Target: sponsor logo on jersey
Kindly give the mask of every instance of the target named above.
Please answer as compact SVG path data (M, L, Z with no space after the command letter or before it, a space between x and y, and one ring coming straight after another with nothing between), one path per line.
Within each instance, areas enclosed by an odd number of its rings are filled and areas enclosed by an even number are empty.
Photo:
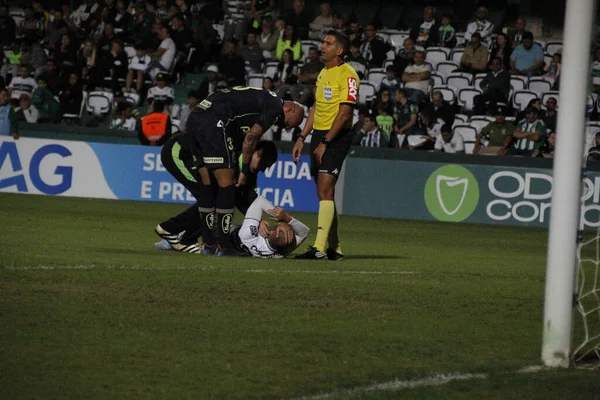
M333 97L333 89L330 87L325 87L324 90L324 96L326 100L331 100Z
M347 78L348 90L348 95L347 99L348 101L357 102L358 98L358 87L357 80L353 77L349 77Z
M224 158L222 157L203 157L203 159L204 163L209 164L215 164L222 163L224 162Z

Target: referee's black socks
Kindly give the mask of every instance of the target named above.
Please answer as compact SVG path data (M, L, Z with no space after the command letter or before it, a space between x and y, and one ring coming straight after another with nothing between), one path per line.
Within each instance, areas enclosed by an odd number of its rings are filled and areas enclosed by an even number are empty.
M235 203L235 193L236 189L234 185L232 185L225 187L219 187L217 196L216 207L216 225L217 241L221 248L232 248L233 246L229 237L231 230L231 226L233 222L233 218Z

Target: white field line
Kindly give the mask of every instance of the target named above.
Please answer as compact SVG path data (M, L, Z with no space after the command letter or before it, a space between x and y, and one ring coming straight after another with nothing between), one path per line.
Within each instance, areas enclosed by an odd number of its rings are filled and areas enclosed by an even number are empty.
M223 270L245 273L254 273L263 274L279 273L292 274L296 273L305 274L330 274L353 275L416 275L420 273L416 271L375 271L331 270L303 270L281 269L236 269L233 267L228 268L207 266L201 267L160 267L138 266L107 266L85 265L62 265L48 266L40 265L38 266L0 266L0 269L25 271L23 270L134 270L157 271L184 270L190 270L204 272L225 271Z
M345 397L354 396L369 392L378 391L398 391L406 389L411 389L423 387L440 386L456 381L477 380L481 380L488 379L490 375L483 373L453 373L449 374L439 374L428 377L414 380L397 380L365 386L357 387L352 389L340 390L292 399L295 400L322 400L337 397ZM518 373L534 373L549 370L546 366L529 366L515 371Z

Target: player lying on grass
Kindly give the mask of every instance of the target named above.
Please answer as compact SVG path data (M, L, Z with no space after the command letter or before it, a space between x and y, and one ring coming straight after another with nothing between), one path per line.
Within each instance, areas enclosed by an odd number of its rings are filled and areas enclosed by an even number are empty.
M156 226L155 231L162 240L153 245L157 248L163 250L174 250L182 252L209 254L215 253L214 238L202 238L210 245L199 246L198 240L202 233L198 202L183 212ZM244 215L257 196L256 192L258 173L263 172L277 161L278 156L276 147L272 141L260 141L252 157L245 185L236 186L236 196L235 206ZM214 222L214 214L206 217L210 219L209 226ZM241 165L241 155L239 159Z
M237 250L253 257L268 258L282 258L288 255L300 245L306 238L311 230L306 225L290 216L283 208L275 208L272 203L262 196L258 196L247 211L242 225L232 231L231 240ZM268 222L262 219L263 213L267 213L274 220L279 223L274 227L270 228Z

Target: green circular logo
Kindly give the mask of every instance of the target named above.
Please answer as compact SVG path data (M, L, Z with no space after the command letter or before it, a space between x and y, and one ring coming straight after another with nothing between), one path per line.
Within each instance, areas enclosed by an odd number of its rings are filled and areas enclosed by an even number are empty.
M435 170L428 179L425 186L424 195L426 206L432 216L441 221L456 222L462 221L469 217L475 210L479 199L479 189L477 181L471 172L462 166L456 165L446 165Z

